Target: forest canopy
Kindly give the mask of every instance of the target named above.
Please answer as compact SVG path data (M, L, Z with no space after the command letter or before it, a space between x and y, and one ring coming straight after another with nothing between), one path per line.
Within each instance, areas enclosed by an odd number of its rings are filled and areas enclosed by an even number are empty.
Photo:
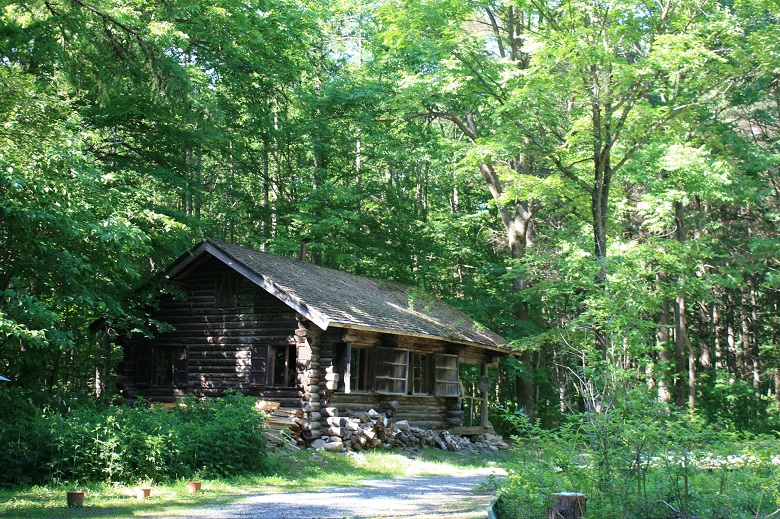
M0 15L0 372L17 386L42 393L78 390L111 395L109 379L119 353L89 328L96 320L153 334L157 326L141 312L150 294L138 289L183 251L208 236L291 256L305 239L315 262L359 274L411 284L459 306L508 339L521 358L502 365L500 404L550 424L571 411L601 409L618 387L644 388L663 402L697 410L712 420L726 417L739 427L775 427L780 409L780 174L780 8L771 1L713 0L647 1L401 0L312 2L308 0L211 1L5 0Z

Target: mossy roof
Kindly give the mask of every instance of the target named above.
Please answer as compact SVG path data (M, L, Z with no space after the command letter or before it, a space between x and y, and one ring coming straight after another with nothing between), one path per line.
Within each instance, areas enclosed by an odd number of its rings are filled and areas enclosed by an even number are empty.
M234 244L208 239L180 258L165 273L175 279L205 253L215 257L269 292L323 329L330 326L361 329L439 339L458 343L471 344L507 352L504 339L471 319L461 311L410 286L366 277L264 252Z

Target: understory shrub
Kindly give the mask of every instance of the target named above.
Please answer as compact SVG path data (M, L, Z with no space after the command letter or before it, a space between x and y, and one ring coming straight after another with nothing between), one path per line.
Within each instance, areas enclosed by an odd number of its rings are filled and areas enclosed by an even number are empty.
M33 484L44 480L47 474L48 452L51 439L50 431L46 428L39 407L35 405L28 394L23 391L5 388L0 394L0 459L3 463L3 467L0 471L0 486L9 486L15 484Z
M497 506L498 517L516 519L547 517L552 494L567 491L587 494L587 517L602 519L678 519L763 518L776 515L780 505L779 460L775 458L779 446L776 439L732 432L727 427L707 425L694 414L667 410L649 397L636 394L628 394L612 408L574 416L563 426L553 431L541 430L519 413L511 417L517 431L517 459L505 481Z
M222 476L266 471L267 465L267 446L264 434L264 415L254 407L255 399L233 393L222 398L199 401L191 397L170 409L158 405L118 406L99 408L94 405L79 405L64 414L30 412L23 422L15 421L13 429L4 422L0 427L0 452L5 460L20 461L13 471L0 475L1 485L31 484L55 481L79 483L86 482L137 482L141 480L164 480L214 475Z

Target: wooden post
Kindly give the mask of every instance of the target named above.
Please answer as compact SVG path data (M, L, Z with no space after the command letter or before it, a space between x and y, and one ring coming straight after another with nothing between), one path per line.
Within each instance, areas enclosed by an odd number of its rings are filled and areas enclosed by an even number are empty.
M580 519L586 512L586 494L571 492L554 493L550 497L553 502L549 514L548 519Z
M489 391L490 387L488 375L488 365L483 362L481 369L480 389L482 394L482 398L480 426L484 428L489 427Z

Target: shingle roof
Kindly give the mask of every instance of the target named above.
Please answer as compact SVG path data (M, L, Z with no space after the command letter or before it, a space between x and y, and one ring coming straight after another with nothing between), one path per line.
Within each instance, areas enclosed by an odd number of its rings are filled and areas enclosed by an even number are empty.
M503 338L476 323L460 311L428 296L415 288L396 283L377 280L259 251L236 245L209 239L178 260L167 271L168 277L174 277L195 259L205 253L213 255L265 289L324 329L330 326L349 328L358 328L428 337L463 343L471 343L492 349L501 349L506 342Z

